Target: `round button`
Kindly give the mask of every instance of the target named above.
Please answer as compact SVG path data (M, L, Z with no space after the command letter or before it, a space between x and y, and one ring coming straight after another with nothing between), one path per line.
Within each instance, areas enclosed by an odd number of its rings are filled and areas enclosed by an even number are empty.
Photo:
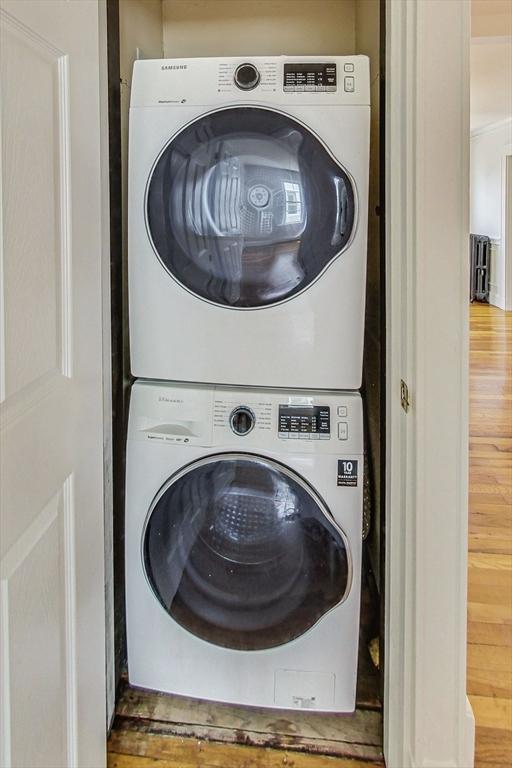
M230 425L233 432L238 435L242 436L248 434L253 429L255 422L255 416L251 409L245 406L239 406L233 410L230 416Z
M262 185L255 185L249 192L248 198L250 203L255 207L259 208L263 208L269 203L270 197L270 193L268 189Z
M260 75L256 67L249 63L245 63L238 66L235 72L234 77L235 84L242 90L250 90L254 88L258 85L260 79Z

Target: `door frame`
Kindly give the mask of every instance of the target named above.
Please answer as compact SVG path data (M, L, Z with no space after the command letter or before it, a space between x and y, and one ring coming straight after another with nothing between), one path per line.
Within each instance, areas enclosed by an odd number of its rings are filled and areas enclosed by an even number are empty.
M503 310L512 311L512 144L508 144L505 148L502 157L502 191L501 232L501 247L503 250L504 272L504 303Z
M468 510L468 342L469 124L469 2L465 0L386 0L386 209L387 439L384 747L388 768L472 768L474 747L474 718L466 696L467 544ZM409 405L406 413L401 403L401 381L407 383Z
M113 431L113 380L112 357L113 343L112 318L111 279L112 220L110 208L111 191L110 168L111 159L110 148L109 94L108 65L108 0L98 0L98 28L99 76L101 178L102 252L102 323L103 367L103 447L104 481L103 491L104 511L105 609L105 621L106 731L110 729L114 717L116 685L115 672L114 581L114 564L113 560L114 540L113 515L114 502Z
M57 707L57 726L61 732L44 733L54 759L60 747L70 768L94 763L99 768L106 764L105 669L109 663L109 647L105 640L105 609L108 624L108 588L112 559L108 548L111 513L111 465L109 223L108 208L109 170L106 74L106 0L81 0L71 4L49 0L24 4L1 3L0 16L37 57L27 65L38 67L43 55L46 91L42 91L38 108L48 107L50 123L41 132L50 149L49 193L54 200L56 240L45 239L44 264L52 269L55 316L47 315L44 356L30 373L33 377L16 381L5 403L5 427L29 436L25 443L7 444L6 478L14 477L23 447L35 445L34 472L7 492L5 514L21 513L21 527L8 526L11 543L2 559L2 644L0 664L8 684L9 670L22 668L19 649L15 657L9 655L12 617L23 645L37 616L32 609L37 604L47 622L39 633L49 651L48 666L43 646L32 656L35 660L21 678L22 688L5 685L1 694L6 733L0 748L2 765L27 755L19 740L33 728L26 702L48 691L48 708ZM22 695L13 711L18 721L16 735L11 729L11 688ZM24 333L25 343L39 340L33 318ZM34 597L30 589L38 577L42 592ZM84 222L80 219L86 197L90 208ZM79 124L86 112L88 140ZM11 603L10 578L17 579L12 591L18 605ZM42 731L39 722L32 740ZM18 207L26 202L18 193ZM84 183L74 184L80 173ZM84 104L79 101L88 86Z

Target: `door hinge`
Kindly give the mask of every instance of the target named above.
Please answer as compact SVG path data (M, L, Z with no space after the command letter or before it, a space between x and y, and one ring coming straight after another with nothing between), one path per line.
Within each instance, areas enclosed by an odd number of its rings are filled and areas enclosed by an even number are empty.
M400 388L401 406L406 413L408 413L410 405L408 385L401 379Z

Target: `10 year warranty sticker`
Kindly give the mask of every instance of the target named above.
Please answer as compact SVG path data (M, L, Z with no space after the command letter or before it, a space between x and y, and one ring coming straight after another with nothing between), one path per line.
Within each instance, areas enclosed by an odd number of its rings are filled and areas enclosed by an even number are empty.
M346 486L353 487L357 486L358 464L358 460L338 460L337 481L337 486Z

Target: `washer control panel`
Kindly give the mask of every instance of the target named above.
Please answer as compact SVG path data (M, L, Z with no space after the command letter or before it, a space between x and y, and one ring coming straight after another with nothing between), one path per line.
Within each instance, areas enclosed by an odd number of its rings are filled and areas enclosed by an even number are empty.
M284 72L283 91L288 92L292 91L299 92L313 92L320 91L335 92L337 88L337 67L336 63L284 63Z
M140 381L133 384L129 426L129 439L143 440L152 444L191 448L199 446L254 451L271 451L289 453L336 455L341 453L357 454L363 451L362 401L359 393L326 391L272 390Z
M325 439L329 439L330 435L330 407L327 405L287 405L279 404L278 429L280 438Z
M319 404L285 404L279 404L278 411L278 438L286 439L328 440L333 437L346 442L349 438L349 406L340 404L335 407Z

